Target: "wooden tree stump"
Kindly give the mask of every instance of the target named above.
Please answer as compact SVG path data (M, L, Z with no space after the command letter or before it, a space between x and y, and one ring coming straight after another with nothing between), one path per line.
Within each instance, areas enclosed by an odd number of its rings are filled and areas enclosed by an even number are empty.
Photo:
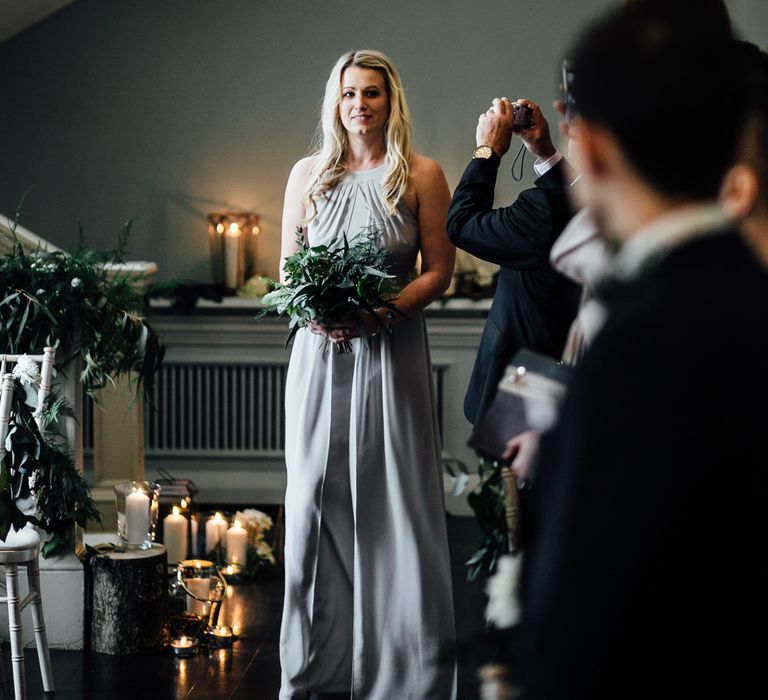
M165 546L154 544L150 550L109 551L98 553L91 558L93 602L91 628L91 647L93 651L113 655L141 654L162 651L167 643L169 613L168 598L167 558Z

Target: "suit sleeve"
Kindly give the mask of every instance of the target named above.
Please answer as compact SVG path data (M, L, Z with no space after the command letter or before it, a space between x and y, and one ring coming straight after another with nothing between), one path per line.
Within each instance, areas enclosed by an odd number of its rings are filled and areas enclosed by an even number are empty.
M536 181L536 187L522 191L512 206L492 209L499 158L471 160L455 191L449 208L447 230L451 241L459 248L489 262L515 269L528 269L538 267L547 262L551 245L559 230L555 230L554 208L567 206L567 196L563 181L563 167L560 163Z

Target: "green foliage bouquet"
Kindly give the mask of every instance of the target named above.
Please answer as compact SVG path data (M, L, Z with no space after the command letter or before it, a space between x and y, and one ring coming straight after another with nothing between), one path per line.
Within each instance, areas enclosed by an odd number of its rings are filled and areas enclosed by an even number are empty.
M399 290L393 276L387 271L386 254L377 244L377 232L374 228L365 230L351 244L344 233L340 241L336 238L327 245L310 246L304 239L303 230L300 226L297 230L298 251L286 259L283 268L287 280L286 284L274 283L275 289L263 297L262 302L266 308L263 314L272 310L289 317L289 333L286 345L290 342L300 328L309 326L312 321L330 327L361 312L369 314L384 331L389 332L390 328L375 312L376 308L384 307L397 312L391 300ZM342 353L351 351L351 342L334 342L337 352Z

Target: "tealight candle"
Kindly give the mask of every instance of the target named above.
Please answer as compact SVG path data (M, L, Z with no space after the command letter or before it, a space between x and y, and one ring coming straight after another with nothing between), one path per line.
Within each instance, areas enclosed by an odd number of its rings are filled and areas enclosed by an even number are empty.
M186 559L187 555L187 536L188 526L187 519L180 512L179 507L173 506L173 512L163 519L163 525L164 541L167 551L168 563L176 563Z
M244 564L246 560L247 541L248 537L246 529L242 527L240 521L236 520L233 526L226 533L226 557L228 562L232 564Z
M126 539L129 544L140 545L148 539L150 520L150 501L149 496L142 492L135 489L126 497L126 510L125 514L126 534Z
M223 539L228 528L228 523L223 517L221 513L217 512L213 517L206 521L205 534L205 543L206 553L213 551L219 542Z
M234 640L233 630L229 627L223 626L218 626L209 631L209 637L210 643L214 646L223 647L230 646Z
M175 655L182 657L190 656L197 652L197 640L183 636L180 638L174 639L170 642Z

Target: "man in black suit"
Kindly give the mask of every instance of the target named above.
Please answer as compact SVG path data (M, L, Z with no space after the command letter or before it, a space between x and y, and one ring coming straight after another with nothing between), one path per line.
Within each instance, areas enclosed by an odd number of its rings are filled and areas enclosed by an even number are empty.
M766 578L756 553L762 549L767 489L764 406L768 400L768 277L714 201L741 131L744 97L733 42L714 33L682 32L660 19L642 14L604 19L580 43L575 54L577 121L572 133L578 154L583 198L618 250L612 277L598 292L608 311L606 323L576 370L555 431L543 437L532 490L533 514L523 566L521 647L526 700L614 700L748 698L762 685L763 645L754 641L766 625Z
M563 160L552 144L547 123L537 105L527 100L517 101L532 110L531 127L516 131L537 159L535 166L539 175L534 188L523 191L511 206L493 209L495 183L501 158L509 149L514 128L514 106L507 98L497 98L490 109L480 117L476 133L477 148L454 193L448 215L448 235L456 246L482 259L500 265L496 291L484 330L464 404L465 416L475 426L487 410L506 365L517 350L524 347L555 357L560 356L578 304L579 288L554 270L549 262L549 249L572 215L567 193L569 188Z

